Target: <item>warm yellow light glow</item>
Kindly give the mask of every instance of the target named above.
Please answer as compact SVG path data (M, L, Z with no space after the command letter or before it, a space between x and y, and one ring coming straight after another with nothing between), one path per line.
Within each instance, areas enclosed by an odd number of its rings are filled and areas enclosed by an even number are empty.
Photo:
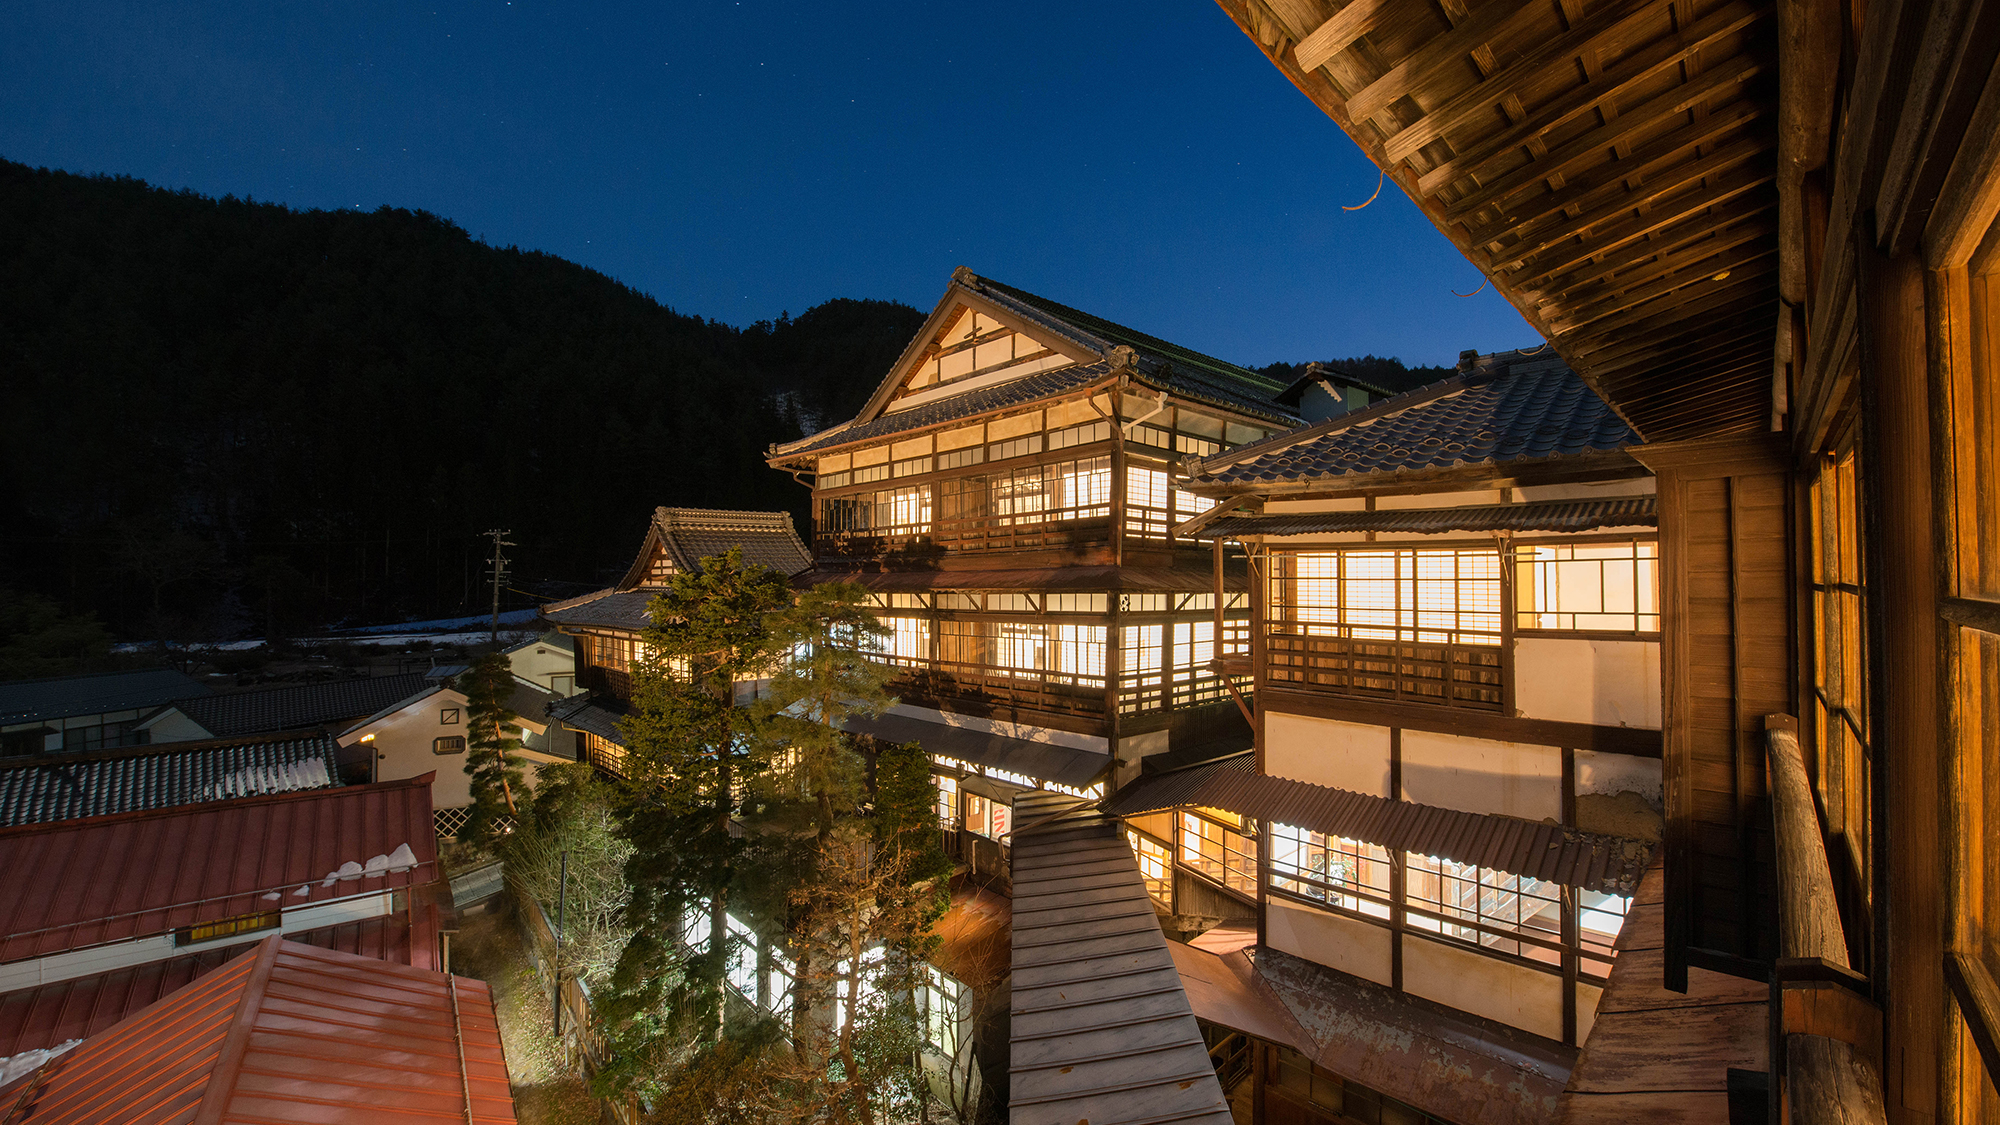
M373 743L376 739L376 735L372 733L362 737L359 742L366 743Z

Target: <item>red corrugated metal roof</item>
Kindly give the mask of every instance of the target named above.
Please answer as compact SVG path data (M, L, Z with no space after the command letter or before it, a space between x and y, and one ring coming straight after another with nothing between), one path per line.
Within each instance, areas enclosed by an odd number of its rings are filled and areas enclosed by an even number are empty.
M206 921L282 907L290 908L434 881L438 878L430 788L434 774L394 782L259 797L0 830L0 964L74 948L141 937ZM406 844L416 864L409 869L365 875L360 870L376 857L392 855ZM350 877L326 880L351 862Z
M107 1121L143 1125L207 1118L222 1123L378 1124L382 1122L420 1121L502 1125L516 1121L490 989L484 983L274 939L55 1059L0 1091L0 1119L15 1125L96 1125Z
M258 942L251 942L0 994L0 1058L55 1047L65 1042L92 1037L240 955L258 949ZM285 935L287 941L424 969L436 969L437 926L434 909L392 914Z

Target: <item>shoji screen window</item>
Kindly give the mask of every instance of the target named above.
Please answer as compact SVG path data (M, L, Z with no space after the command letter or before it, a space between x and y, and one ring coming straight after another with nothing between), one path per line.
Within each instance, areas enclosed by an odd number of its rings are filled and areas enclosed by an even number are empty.
M1658 550L1657 542L1635 542L1519 545L1516 549L1516 629L1635 634L1657 634L1660 630Z

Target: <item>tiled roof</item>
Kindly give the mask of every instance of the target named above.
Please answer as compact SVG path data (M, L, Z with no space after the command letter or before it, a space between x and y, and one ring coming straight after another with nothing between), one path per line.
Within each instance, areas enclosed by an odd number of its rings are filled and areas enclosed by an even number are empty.
M1107 814L1124 817L1188 806L1204 806L1374 844L1392 851L1407 851L1600 892L1633 893L1653 851L1647 842L1585 832L1549 823L1428 806L1258 774L1253 754L1243 754L1175 771L1145 776L1117 793L1104 804Z
M918 743L927 752L1081 789L1093 785L1108 772L1112 759L1108 753L1000 735L961 726L952 726L909 716L887 713L875 716L853 715L837 724L851 732L868 735L892 743Z
M162 1125L190 1121L285 1123L458 1121L473 1125L497 1125L516 1121L490 987L486 983L274 939L50 1061L0 1091L0 1106L9 1125Z
M652 623L646 607L659 591L650 589L626 591L608 589L543 608L543 617L552 623L563 626L586 628L596 627L636 632L648 628Z
M1031 402L1080 389L1112 374L1110 363L1099 362L1056 369L930 401L865 422L835 427L791 444L774 445L769 454L775 458L786 458L923 428Z
M1555 501L1451 508L1246 515L1226 515L1185 537L1206 540L1257 535L1272 536L1346 532L1370 532L1404 534L1434 534L1446 532L1531 531L1578 532L1607 527L1657 526L1657 511L1654 497L1593 501Z
M702 559L723 554L732 548L741 548L744 562L767 568L787 577L810 567L813 558L797 534L791 516L785 512L714 510L663 506L655 509L653 526L679 571L698 572Z
M431 795L432 773L411 779L232 800L55 823L0 828L0 964L70 949L144 937L216 919L282 907L288 909L435 881L438 877Z
M1013 1125L1074 1125L1079 1122L1187 1122L1196 1125L1229 1125L1232 1116L1134 857L1114 820L1076 807L1075 799L1038 791L1017 798L1011 854L1012 889L1009 1107Z
M0 724L8 725L80 715L149 708L208 693L209 688L181 672L169 669L149 669L136 671L0 683Z
M131 966L0 994L0 1059L55 1047L68 1041L89 1038L246 952L259 948L253 940L178 957ZM403 965L435 968L435 927L414 927L408 911L285 934L285 940Z
M965 273L975 291L1025 317L1037 321L1073 339L1096 345L1100 353L1118 345L1132 348L1140 360L1141 369L1145 376L1166 381L1170 390L1280 420L1297 420L1274 400L1286 389L1286 384L1243 367L1200 353L1004 283Z
M558 721L569 727L597 735L621 746L623 741L617 725L626 713L611 699L602 699L589 695L578 695L557 701L549 707L548 714L551 720Z
M509 655L534 646L541 646L566 652L574 652L574 646L571 638L559 632L549 631L519 642L502 650Z
M158 744L88 754L48 755L24 759L0 759L0 827L49 822L163 808L202 802L326 787L338 785L338 745L329 734L317 732L301 736Z
M404 674L277 687L230 694L218 694L176 702L177 708L215 737L226 737L341 724L365 717L420 691L425 685L424 673Z
M1404 472L1614 451L1639 442L1636 434L1560 360L1504 361L1488 357L1492 361L1468 374L1308 427L1188 462L1186 471L1195 490L1329 479L1351 474Z

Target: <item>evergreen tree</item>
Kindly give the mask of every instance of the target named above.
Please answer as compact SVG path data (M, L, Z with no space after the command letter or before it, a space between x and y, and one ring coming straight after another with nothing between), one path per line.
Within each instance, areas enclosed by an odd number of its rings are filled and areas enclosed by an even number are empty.
M943 851L938 816L938 789L930 771L930 758L918 743L885 745L877 751L872 823L878 848L896 855L912 885L942 879L950 874L952 863ZM949 888L939 884L947 901Z
M702 560L699 571L676 574L669 589L654 599L633 676L632 711L622 723L627 788L621 830L635 849L625 871L632 890L626 918L634 932L619 961L605 1005L617 1060L599 1079L608 1088L653 1088L721 1039L725 974L741 940L731 937L727 915L743 843L730 832L742 787L762 769L754 711L736 704L737 682L763 672L772 662L767 618L790 602L791 591L782 576L744 561L738 548L726 554Z
M855 583L824 583L802 592L791 604L772 615L769 626L775 662L767 689L756 710L767 756L778 767L769 776L768 794L781 809L786 798L801 795L809 801L818 842L823 846L832 833L837 815L849 813L861 802L865 764L840 724L850 716L878 714L893 702L884 687L892 670L873 657L889 632L867 608L867 590Z
M458 680L458 688L467 698L468 751L463 767L469 776L473 803L461 836L480 845L490 844L501 836L501 818L517 822L526 793L524 764L519 755L522 730L510 705L514 682L510 661L503 653L494 652L482 657Z

